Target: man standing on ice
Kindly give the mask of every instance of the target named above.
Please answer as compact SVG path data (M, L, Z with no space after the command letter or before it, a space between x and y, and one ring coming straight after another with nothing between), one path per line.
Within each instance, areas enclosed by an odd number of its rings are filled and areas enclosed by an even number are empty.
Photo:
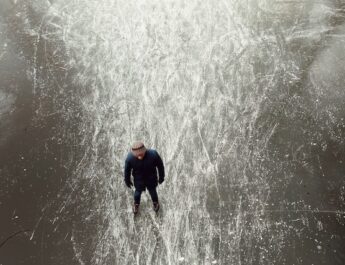
M157 151L153 149L146 149L145 145L139 141L132 144L131 148L131 152L129 152L125 161L124 174L124 180L127 187L131 188L133 184L131 180L131 174L133 175L135 191L134 194L134 201L133 210L134 214L138 213L140 202L141 194L147 188L150 194L153 204L153 208L156 213L159 209L158 195L156 189L158 183L162 184L164 180L165 174L163 162ZM157 168L159 173L159 178L157 178Z

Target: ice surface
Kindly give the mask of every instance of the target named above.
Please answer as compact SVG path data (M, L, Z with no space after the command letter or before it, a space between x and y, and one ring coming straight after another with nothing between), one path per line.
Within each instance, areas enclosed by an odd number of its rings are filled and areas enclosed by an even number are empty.
M6 13L1 21L9 45L0 52L0 66L3 70L2 53L7 53L17 60L23 57L21 77L25 71L26 81L18 85L11 100L0 100L7 109L14 104L19 118L8 119L13 129L22 130L21 121L27 121L27 133L15 133L1 152L3 201L11 212L15 209L19 218L3 224L10 229L3 237L20 226L31 227L26 239L33 254L27 264L181 264L343 264L345 236L344 128L345 100L344 80L345 4L340 1L276 1L270 0L234 1L103 0L63 0L47 1L26 1L6 2ZM123 183L123 166L130 144L138 138L159 152L165 164L166 180L158 189L162 209L158 216L154 214L148 193L143 194L140 215L134 219L131 210L133 194ZM24 251L16 258L23 262L28 254ZM14 257L6 253L4 262L11 262ZM10 74L1 69L0 76L5 77ZM22 200L11 202L20 195Z

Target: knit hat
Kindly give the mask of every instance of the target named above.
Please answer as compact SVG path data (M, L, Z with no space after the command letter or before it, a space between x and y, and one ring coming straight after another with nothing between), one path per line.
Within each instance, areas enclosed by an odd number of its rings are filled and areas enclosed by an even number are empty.
M135 152L142 151L146 150L146 148L143 142L139 141L137 141L133 143L131 147L131 150Z

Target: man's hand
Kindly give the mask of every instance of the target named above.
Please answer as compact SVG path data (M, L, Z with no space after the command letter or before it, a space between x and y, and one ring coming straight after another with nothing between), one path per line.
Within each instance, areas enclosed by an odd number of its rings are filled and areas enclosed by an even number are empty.
M129 181L125 183L128 188L131 188L133 185L132 181L129 180Z
M158 182L160 183L158 184L162 184L164 181L163 177L161 180L160 178Z

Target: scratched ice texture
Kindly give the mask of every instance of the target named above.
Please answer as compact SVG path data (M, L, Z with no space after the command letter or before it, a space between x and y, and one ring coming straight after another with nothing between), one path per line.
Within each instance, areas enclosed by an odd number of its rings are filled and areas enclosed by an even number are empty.
M345 264L345 37L345 2L340 0L299 1L247 0L28 0L0 0L0 19L0 243L18 231L0 247L0 265L50 265L201 264L288 264ZM140 215L134 219L131 211L132 191L125 187L123 180L123 165L131 142L140 139L161 154L165 164L166 181L157 188L162 207L158 217L153 212L148 193L143 194Z

